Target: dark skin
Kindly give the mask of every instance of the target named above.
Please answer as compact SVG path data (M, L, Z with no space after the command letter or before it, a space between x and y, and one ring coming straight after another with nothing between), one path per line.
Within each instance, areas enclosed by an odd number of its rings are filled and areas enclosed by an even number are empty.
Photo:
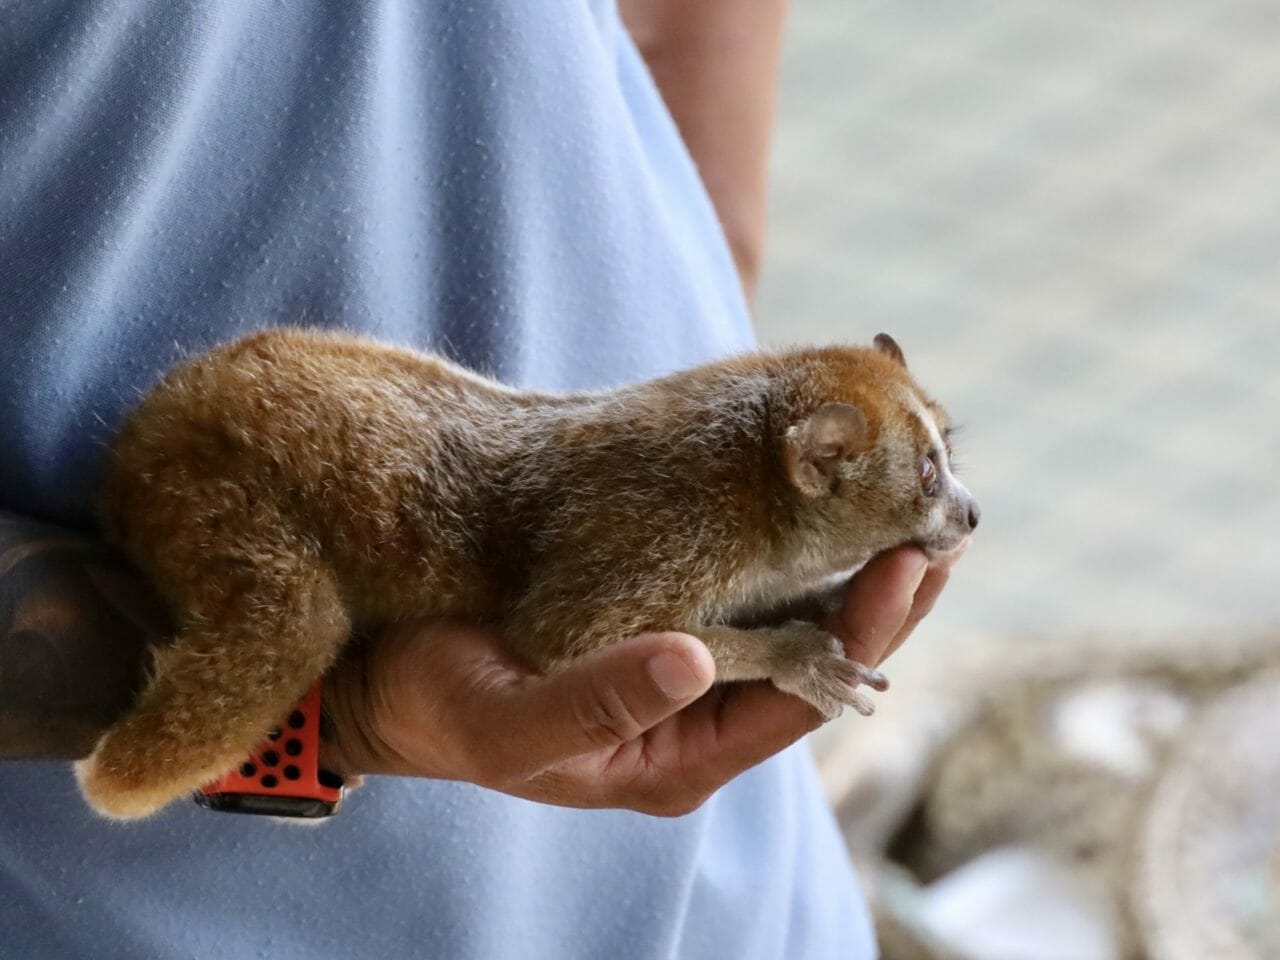
M550 678L537 675L509 658L495 635L465 624L414 622L352 645L324 681L328 732L322 747L323 766L346 775L385 774L465 780L525 798L574 807L621 807L664 816L692 811L724 783L815 729L820 718L808 705L761 682L713 689L714 664L699 640L677 632L636 637L580 660ZM164 611L140 578L117 554L91 538L0 511L0 758L73 759L87 754L100 732L129 706L145 675L149 651L171 633ZM765 232L766 170L786 0L622 0L620 7L707 186L749 297L757 285ZM825 625L844 640L849 657L874 666L891 654L931 609L960 553L928 563L920 550L904 546L875 558L851 583L840 612Z
M619 10L651 72L691 154L714 205L748 298L754 295L763 261L766 218L768 161L774 121L777 82L788 0L619 0Z
M730 684L707 692L714 680L714 665L703 644L689 635L674 633L640 636L586 658L553 677L537 676L508 657L494 635L456 624L412 624L388 632L360 656L365 671L337 671L325 688L352 717L337 728L358 734L331 745L330 757L341 767L360 771L464 779L520 797L566 806L628 808L663 816L691 812L731 778L788 746L820 725L820 716L805 702L781 693L766 682ZM934 604L960 552L930 565L918 549L904 546L877 557L852 581L841 610L825 625L844 640L849 656L876 665L901 644ZM690 685L682 695L669 696L654 682L645 665L657 654L671 654L687 665Z
M540 676L512 661L492 634L461 624L409 622L354 647L326 679L326 698L332 724L323 764L346 774L375 773L467 780L530 799L570 806L624 807L657 814L679 814L695 808L723 783L798 739L820 722L809 706L764 684L739 684L709 692L715 669L703 645L683 633L640 636L578 662L554 677ZM127 708L144 675L149 649L169 635L167 618L142 580L116 553L91 538L0 512L0 757L71 760L87 753L100 731ZM850 655L877 664L903 641L936 600L954 557L930 566L915 548L900 548L879 557L858 575L830 628L846 638ZM647 665L657 655L671 655L688 669L688 687L672 697L655 680ZM658 674L670 691L678 671Z
M115 552L92 538L0 511L0 758L75 759L88 753L101 730L126 709L143 680L148 649L168 635L166 616L146 586Z

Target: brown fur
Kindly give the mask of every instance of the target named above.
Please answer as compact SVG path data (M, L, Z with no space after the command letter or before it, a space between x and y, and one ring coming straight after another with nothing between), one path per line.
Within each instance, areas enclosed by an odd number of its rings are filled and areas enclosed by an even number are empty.
M171 605L181 629L174 644L156 654L152 679L133 710L107 732L77 773L91 804L111 816L140 816L220 775L241 759L329 665L352 630L417 616L456 617L493 625L528 663L544 669L638 632L675 629L697 634L710 646L721 679L768 678L832 715L844 704L868 708L855 686L879 678L843 658L838 641L809 624L790 623L751 631L728 624L797 597L883 549L910 540L944 546L919 488L919 410L931 408L894 350L833 348L744 356L602 395L550 396L513 391L434 358L341 335L282 329L256 334L193 359L174 369L129 417L114 447L103 501L107 532L140 565Z

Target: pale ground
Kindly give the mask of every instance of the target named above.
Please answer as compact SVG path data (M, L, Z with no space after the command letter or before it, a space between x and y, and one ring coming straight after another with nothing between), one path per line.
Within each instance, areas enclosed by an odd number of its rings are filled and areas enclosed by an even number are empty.
M947 640L973 631L1048 637L1097 628L1115 633L1201 630L1207 645L1222 631L1280 624L1280 43L1280 4L1272 0L1168 0L993 3L841 0L798 0L792 11L773 175L771 246L757 313L765 342L867 341L882 329L898 338L915 373L965 427L956 444L964 478L984 507L974 547L915 642L936 645L939 655L962 656Z

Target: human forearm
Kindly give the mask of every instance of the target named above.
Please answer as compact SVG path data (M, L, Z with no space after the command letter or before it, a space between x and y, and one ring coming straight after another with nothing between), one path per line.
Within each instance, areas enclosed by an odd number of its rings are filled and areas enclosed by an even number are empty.
M748 297L754 293L763 257L767 199L766 176L774 116L778 70L787 0L620 0L622 16L647 63L693 157L721 220Z
M512 662L495 636L467 626L405 624L344 658L325 684L333 727L321 749L323 763L348 775L371 772L468 780L531 799L572 806L617 806L665 815L692 810L720 785L812 729L818 717L806 704L761 684L734 684L718 697L699 697L715 676L710 655L690 636L663 634L634 638L543 679ZM0 759L71 759L87 755L102 731L131 704L145 674L149 649L169 634L165 616L141 579L116 553L93 539L0 511ZM946 566L930 574L917 551L901 549L877 559L858 575L842 610L829 625L860 660L876 664L913 629L945 581Z
M166 634L164 614L142 582L117 553L91 538L0 511L0 759L73 759L87 754L100 732L130 705L145 673L148 648Z

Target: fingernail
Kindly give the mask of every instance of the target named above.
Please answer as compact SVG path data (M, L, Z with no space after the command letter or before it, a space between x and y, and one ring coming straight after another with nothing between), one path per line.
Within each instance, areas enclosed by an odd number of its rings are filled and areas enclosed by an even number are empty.
M684 700L701 693L705 684L684 658L670 651L664 651L651 658L646 665L649 675L666 696L672 700Z
M888 690L889 686L889 681L887 676L877 669L869 668L866 673L865 678L863 682L875 689L882 692Z

